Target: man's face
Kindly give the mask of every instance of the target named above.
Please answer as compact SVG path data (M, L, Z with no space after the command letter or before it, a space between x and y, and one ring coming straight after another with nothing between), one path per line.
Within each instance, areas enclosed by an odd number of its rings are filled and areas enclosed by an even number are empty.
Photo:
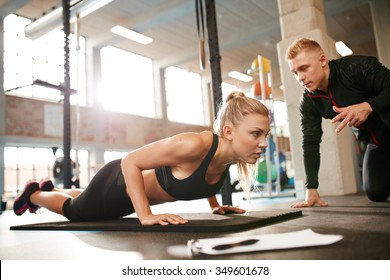
M288 61L288 63L290 70L294 75L296 79L303 87L312 92L318 89L325 91L327 91L327 79L325 70L326 62L326 58L322 52L315 51L303 50L294 58Z

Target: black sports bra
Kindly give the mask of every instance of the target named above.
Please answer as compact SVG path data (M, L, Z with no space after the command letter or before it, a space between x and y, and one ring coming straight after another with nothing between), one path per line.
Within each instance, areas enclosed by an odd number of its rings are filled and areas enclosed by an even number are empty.
M210 184L206 182L205 177L208 167L218 147L218 136L213 133L213 143L208 153L200 165L193 174L186 178L180 180L174 177L171 170L171 167L167 166L156 168L155 171L158 182L167 193L176 199L181 200L191 200L203 198L208 198L216 194L221 188L230 168L228 166L218 182L214 184Z

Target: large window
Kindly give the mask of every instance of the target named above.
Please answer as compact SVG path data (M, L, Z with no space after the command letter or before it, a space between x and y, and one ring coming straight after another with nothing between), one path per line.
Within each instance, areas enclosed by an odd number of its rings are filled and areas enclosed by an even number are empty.
M129 152L113 151L105 151L104 154L104 162L107 163L114 160L121 159L126 156Z
M4 19L4 89L8 94L12 94L20 96L38 98L47 100L58 101L62 99L61 93L59 90L43 86L37 82L41 81L59 86L64 82L64 34L62 30L55 30L35 40L31 40L24 35L24 28L31 20L11 14ZM86 101L86 80L85 57L85 38L79 37L79 51L76 47L76 36L70 33L70 72L71 88L78 91L78 95L71 95L71 103L76 104L85 105Z
M235 86L225 82L222 82L221 89L222 87L222 101L225 102L229 94L234 91L242 91L241 89Z
M108 46L101 49L101 57L102 85L100 91L100 98L103 108L107 110L142 116L149 117L156 117L154 90L153 73L153 67L152 60L148 58L117 48Z
M59 148L54 155L52 148L14 147L8 146L4 148L4 162L5 184L5 193L9 196L15 196L18 192L22 191L27 181L34 179L38 181L42 179L49 178L55 181L53 169L57 158L63 157L63 151ZM89 181L89 156L87 150L78 150L78 154L80 186L82 187L86 187ZM71 150L71 157L72 161L76 162L76 154L75 150ZM62 186L61 182L56 182L60 188ZM76 168L72 171L76 176Z
M204 108L203 104L204 104L202 92L201 81L201 75L172 66L165 69L165 81L167 104L167 114L170 121L192 124L199 125L207 125Z

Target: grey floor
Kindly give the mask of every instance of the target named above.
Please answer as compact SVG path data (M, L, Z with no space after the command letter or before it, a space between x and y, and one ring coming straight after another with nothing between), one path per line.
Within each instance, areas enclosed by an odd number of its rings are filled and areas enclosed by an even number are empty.
M0 260L51 260L104 259L126 258L126 260L140 260L211 259L250 260L258 259L267 260L390 260L390 201L379 203L370 202L364 194L322 198L329 203L329 207L302 208L303 216L286 221L251 230L236 232L224 233L128 232L61 231L9 231L10 226L31 223L66 220L62 217L44 210L37 214L26 213L18 218L11 210L4 211L0 216ZM214 257L210 256L191 256L177 252L173 253L168 249L174 246L185 246L190 239L292 232L303 229L311 229L317 233L342 235L344 239L332 245L272 251L267 251ZM168 212L180 213L203 212L209 211L206 200L186 202L175 202L154 207L153 212ZM290 204L298 199L294 197L282 198L260 198L252 200L250 208L254 210L269 209L287 209ZM234 204L244 207L248 207L240 193L233 193Z

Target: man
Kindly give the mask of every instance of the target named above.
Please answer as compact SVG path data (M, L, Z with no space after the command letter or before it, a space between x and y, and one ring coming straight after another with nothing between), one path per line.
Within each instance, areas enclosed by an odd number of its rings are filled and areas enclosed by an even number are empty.
M347 126L351 127L358 137L366 142L367 146L364 157L362 174L363 178L363 186L369 199L373 201L386 201L390 195L389 165L390 161L390 70L385 67L374 57L360 56L349 56L329 61L320 45L314 40L303 38L293 42L286 51L286 59L292 72L297 80L305 88L300 103L300 111L302 135L302 143L306 176L306 196L305 201L291 205L291 207L310 207L316 205L327 206L326 202L322 201L317 191L319 185L318 174L320 163L320 144L323 131L321 125L322 118L331 119L332 123L340 122L336 129L337 134Z

